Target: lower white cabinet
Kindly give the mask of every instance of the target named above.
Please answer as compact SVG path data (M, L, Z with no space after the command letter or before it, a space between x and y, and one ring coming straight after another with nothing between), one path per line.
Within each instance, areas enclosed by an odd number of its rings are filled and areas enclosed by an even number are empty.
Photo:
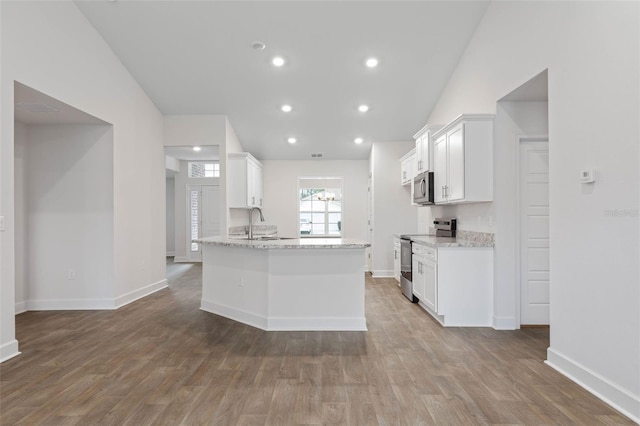
M412 269L413 291L421 306L444 326L477 326L488 327L492 326L493 304L493 247L441 247L435 248L413 242Z
M399 238L394 238L394 257L393 262L394 270L393 275L396 280L399 284L401 273L400 269L401 253L401 246Z

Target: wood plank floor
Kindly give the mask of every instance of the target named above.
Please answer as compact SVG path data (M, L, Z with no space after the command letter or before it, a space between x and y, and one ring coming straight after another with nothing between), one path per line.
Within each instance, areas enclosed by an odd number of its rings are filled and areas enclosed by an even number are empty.
M29 312L16 316L17 336L23 354L0 365L0 424L94 425L201 424L238 425L280 425L347 424L355 425L592 424L634 424L595 397L542 363L548 343L548 330L497 331L490 329L442 328L423 311L403 298L394 280L366 278L366 305L368 332L265 332L199 310L201 269L198 265L167 263L170 287L115 311Z

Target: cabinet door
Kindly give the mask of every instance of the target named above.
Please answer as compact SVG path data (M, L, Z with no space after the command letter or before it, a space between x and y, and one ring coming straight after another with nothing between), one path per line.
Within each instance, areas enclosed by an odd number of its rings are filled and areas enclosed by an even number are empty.
M422 258L418 256L414 255L412 259L412 275L413 293L419 300L423 300L424 286L424 277L423 268L424 262Z
M263 207L263 171L261 166L257 164L254 164L255 168L253 177L253 181L255 201L255 205L259 207Z
M435 201L436 203L445 201L445 187L447 184L447 135L443 134L434 142L434 183Z
M423 292L423 297L421 300L423 304L437 313L438 306L438 302L437 298L438 294L437 287L437 263L427 260L422 264L424 289Z
M445 189L445 198L449 201L461 200L464 199L465 163L464 136L463 124L460 124L447 133L448 157L448 183Z
M424 166L424 138L425 137L421 136L416 139L416 151L414 163L414 177L425 171Z
M394 244L394 277L399 283L400 279L400 245L398 244Z

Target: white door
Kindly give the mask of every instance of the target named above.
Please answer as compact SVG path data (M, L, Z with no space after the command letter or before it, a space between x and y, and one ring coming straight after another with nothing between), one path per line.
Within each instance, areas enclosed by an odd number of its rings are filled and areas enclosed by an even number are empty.
M521 325L549 325L549 319L549 179L549 158L547 142L520 142L520 198L519 202L520 218L520 288L521 296L520 321Z
M201 262L201 248L199 244L191 242L193 239L204 237L220 235L219 185L189 185L187 193L188 211L189 215L187 223L187 228L188 241L187 245L188 261L193 262Z
M461 124L447 133L448 155L448 183L444 193L448 201L464 199L465 164L463 125Z

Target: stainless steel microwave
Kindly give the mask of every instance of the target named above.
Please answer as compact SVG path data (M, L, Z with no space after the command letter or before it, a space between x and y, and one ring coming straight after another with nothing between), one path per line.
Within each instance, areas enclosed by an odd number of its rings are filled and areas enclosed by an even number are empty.
M413 200L415 204L425 205L429 205L434 204L434 172L424 172L414 178L413 185Z

